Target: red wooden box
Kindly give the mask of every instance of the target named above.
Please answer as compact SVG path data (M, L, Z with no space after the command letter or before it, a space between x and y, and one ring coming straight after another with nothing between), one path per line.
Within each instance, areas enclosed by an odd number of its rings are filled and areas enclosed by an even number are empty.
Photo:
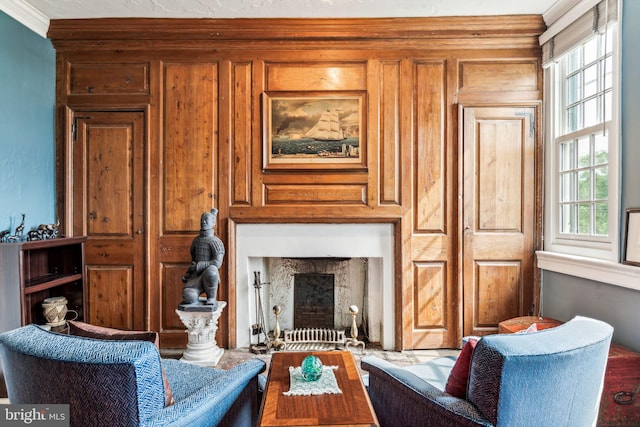
M498 324L498 333L514 333L525 330L534 323L536 324L536 329L541 330L558 326L562 324L563 322L551 318L535 316L522 316L503 321Z
M640 354L620 345L612 344L610 350L606 369L603 393L601 399L598 422L599 427L617 426L636 427L640 426Z

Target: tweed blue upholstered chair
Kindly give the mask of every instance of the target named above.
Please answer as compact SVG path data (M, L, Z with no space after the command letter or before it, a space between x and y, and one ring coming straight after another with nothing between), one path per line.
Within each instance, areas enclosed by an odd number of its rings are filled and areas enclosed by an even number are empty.
M70 404L70 421L72 426L237 426L255 426L259 406L258 397L258 374L265 370L265 362L253 359L227 370L198 366L176 360L161 359L158 351L152 342L131 340L123 341L102 340L49 332L33 324L0 334L0 358L4 370L10 402L30 404ZM162 371L163 367L175 400L174 404L165 407L165 391Z
M459 426L558 427L568 426L583 427L592 426L596 423L605 370L613 328L604 322L584 317L576 317L561 326L527 334L504 334L485 336L478 341L471 357L470 371L465 398L457 398L442 391L453 363L450 359L441 359L405 368L399 367L369 355L361 360L361 367L369 372L368 392L381 426L415 426L444 427Z

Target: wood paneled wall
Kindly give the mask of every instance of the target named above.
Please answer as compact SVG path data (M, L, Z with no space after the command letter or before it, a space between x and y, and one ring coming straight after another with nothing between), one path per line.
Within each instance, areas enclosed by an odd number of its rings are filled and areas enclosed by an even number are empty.
M459 250L462 239L459 196L461 192L458 110L460 105L537 105L541 99L540 51L536 37L545 29L541 16L506 16L500 17L392 19L252 19L226 20L146 19L52 20L49 34L57 53L58 157L58 209L65 231L84 213L74 206L73 159L73 120L94 111L140 111L145 113L144 207L146 251L138 268L144 268L143 282L129 284L146 295L133 309L144 311L144 328L160 331L163 347L183 346L187 338L174 310L180 299L183 274L189 262L189 244L199 228L199 215L214 205L220 210L217 231L227 249L218 299L229 301L218 335L219 345L234 346L235 290L233 226L241 222L383 222L396 224L396 348L453 347L462 332L462 270ZM363 168L264 168L264 93L304 93L345 91L365 94Z

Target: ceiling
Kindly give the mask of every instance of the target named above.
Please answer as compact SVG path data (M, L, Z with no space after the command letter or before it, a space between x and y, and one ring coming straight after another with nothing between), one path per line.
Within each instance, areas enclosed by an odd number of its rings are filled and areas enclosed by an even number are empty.
M51 19L126 17L170 18L357 18L396 17L463 16L486 15L533 14L543 15L551 9L554 4L578 0L0 0L0 9L44 37Z
M133 17L216 18L266 18L291 17L295 18L386 17L463 16L476 15L525 14L543 14L558 0L367 0L105 0L25 0L25 2L51 19L70 18Z

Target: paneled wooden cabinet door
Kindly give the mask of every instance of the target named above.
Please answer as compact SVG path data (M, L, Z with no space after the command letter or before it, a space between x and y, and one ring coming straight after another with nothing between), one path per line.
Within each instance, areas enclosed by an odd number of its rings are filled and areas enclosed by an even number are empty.
M143 190L144 186L144 112L81 112L74 116L73 169L73 226L75 235L86 235L86 283L88 307L88 322L97 325L123 329L145 329L145 315L146 311L144 291L145 273L145 211Z
M455 169L455 148L448 143L446 127L442 124L447 122L446 62L442 61L419 61L413 64L414 82L414 130L413 151L415 160L413 173L407 174L414 182L404 188L413 188L413 217L410 244L411 268L410 275L404 278L403 328L405 348L451 348L458 345L460 332L460 293L457 285L455 245L456 232Z
M529 313L533 299L533 260L535 224L535 109L512 107L467 107L462 110L463 123L462 146L463 163L462 179L463 195L462 238L464 310L463 329L464 335L481 335L496 332L499 321Z

